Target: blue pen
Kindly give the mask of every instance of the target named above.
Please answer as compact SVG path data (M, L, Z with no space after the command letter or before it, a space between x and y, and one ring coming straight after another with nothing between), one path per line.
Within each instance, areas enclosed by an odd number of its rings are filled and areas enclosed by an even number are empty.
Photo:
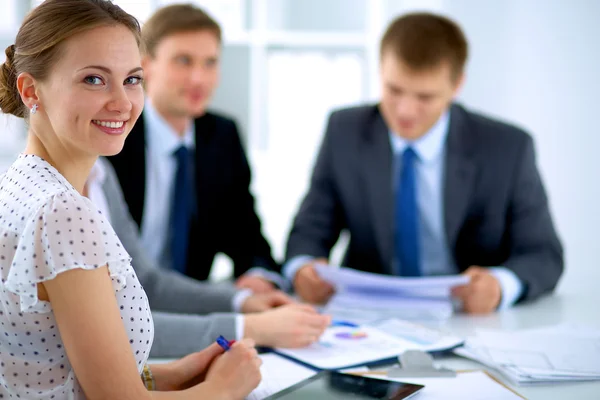
M231 346L235 343L235 340L229 341L226 339L221 335L216 340L217 344L223 348L226 351L230 350Z
M354 327L358 327L358 325L351 322L339 320L333 320L332 319L331 326Z

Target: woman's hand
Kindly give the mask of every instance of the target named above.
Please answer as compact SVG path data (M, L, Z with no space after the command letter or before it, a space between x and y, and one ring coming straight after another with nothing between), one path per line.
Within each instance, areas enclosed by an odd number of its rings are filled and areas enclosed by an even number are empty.
M189 355L171 363L161 364L157 364L150 366L153 375L156 382L156 389L160 391L175 391L190 388L204 381L207 371L214 360L225 352L218 344L215 343L210 346L198 352Z
M260 367L262 363L254 346L254 341L250 339L245 339L234 344L231 349L215 360L210 366L203 385L209 385L217 393L226 394L225 398L238 399L243 399L253 390L258 386L261 380Z

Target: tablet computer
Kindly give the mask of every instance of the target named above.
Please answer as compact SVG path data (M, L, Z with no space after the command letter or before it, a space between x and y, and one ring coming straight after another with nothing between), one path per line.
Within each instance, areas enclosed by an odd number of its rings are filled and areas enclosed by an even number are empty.
M278 399L285 400L330 400L373 400L377 399L386 400L396 400L407 399L418 393L424 386L415 384L395 382L360 376L340 373L333 371L322 371L308 379L266 398L270 400Z

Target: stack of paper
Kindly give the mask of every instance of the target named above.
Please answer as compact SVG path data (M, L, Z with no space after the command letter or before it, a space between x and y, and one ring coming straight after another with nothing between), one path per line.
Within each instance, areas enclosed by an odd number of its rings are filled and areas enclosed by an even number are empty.
M516 384L521 385L528 385L555 382L600 380L600 331L561 326L549 328L511 332L484 330L478 331L476 336L469 339L464 347L455 350L455 354L475 360L489 367L494 368Z
M464 275L428 277L399 277L366 272L344 267L334 267L323 265L316 265L317 272L322 279L332 284L337 288L367 295L382 296L397 296L418 298L441 299L449 299L451 287L467 284L470 279Z
M366 323L376 320L390 318L399 318L405 320L424 322L440 322L449 318L453 311L453 304L450 295L450 288L468 283L468 276L452 276L407 278L386 276L378 274L363 272L347 268L339 268L328 266L317 266L316 269L321 278L335 286L336 292L323 311L337 318L342 318L357 323Z
M335 319L341 319L360 324L364 324L383 319L397 318L410 321L425 322L434 325L440 324L451 316L453 312L452 302L445 300L438 300L407 298L393 298L381 296L366 296L344 292L335 294L321 311L324 313L330 315Z

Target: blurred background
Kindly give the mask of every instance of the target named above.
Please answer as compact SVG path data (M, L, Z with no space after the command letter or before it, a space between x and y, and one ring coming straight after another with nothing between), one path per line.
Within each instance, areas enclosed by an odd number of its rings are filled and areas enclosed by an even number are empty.
M292 219L305 192L328 112L337 107L376 101L379 95L378 66L378 46L380 37L389 21L403 12L419 10L437 11L454 19L465 29L470 45L466 84L458 100L470 108L516 123L530 132L535 140L539 166L549 195L552 212L566 251L567 268L558 288L562 292L592 292L600 282L599 241L600 213L596 207L600 194L600 132L596 113L600 113L600 0L203 0L187 0L206 9L221 24L224 31L221 84L214 98L212 108L235 118L240 126L253 172L253 188L264 232L271 242L275 257L281 259ZM13 43L20 22L29 10L42 2L37 0L0 0L0 49ZM26 128L22 122L0 114L0 170L6 168L23 148ZM182 1L163 0L114 0L143 22L157 7ZM221 279L230 275L230 262L222 256L213 279ZM343 238L335 250L334 262L344 248Z

